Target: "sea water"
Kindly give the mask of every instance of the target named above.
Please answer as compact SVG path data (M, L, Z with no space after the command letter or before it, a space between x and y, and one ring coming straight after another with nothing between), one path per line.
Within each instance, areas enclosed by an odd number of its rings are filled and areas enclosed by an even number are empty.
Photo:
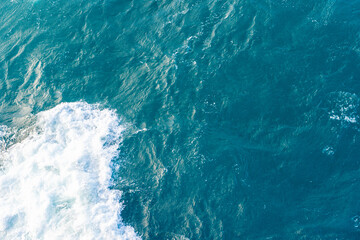
M0 239L47 239L282 239L360 239L360 128L359 124L360 92L360 1L320 0L316 1L270 0L145 1L123 0L1 0L0 5Z

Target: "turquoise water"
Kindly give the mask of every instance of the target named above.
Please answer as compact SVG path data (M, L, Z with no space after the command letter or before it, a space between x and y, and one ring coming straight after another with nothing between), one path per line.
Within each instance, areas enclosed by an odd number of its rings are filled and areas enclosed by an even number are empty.
M360 28L360 1L320 0L288 1L208 1L48 0L3 0L0 4L0 193L0 239L318 239L360 239L360 128L359 124Z

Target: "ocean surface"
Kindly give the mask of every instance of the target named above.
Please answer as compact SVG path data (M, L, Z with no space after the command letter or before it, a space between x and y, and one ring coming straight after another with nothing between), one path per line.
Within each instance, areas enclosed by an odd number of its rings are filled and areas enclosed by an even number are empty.
M257 0L189 0L185 1L173 0L0 0L0 240L41 240L186 239L236 239L255 240L268 239L330 240L360 239L360 0Z

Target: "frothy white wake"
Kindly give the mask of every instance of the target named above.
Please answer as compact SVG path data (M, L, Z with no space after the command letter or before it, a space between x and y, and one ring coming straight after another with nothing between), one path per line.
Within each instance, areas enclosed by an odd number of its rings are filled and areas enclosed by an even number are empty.
M0 174L0 239L32 239L36 240L91 239L138 239L133 228L123 224L120 215L122 207L120 200L121 191L110 189L112 169L111 161L118 153L118 149L123 129L116 114L109 110L100 110L97 106L81 102L76 103L63 103L52 109L38 114L36 126L29 136L1 152L1 156L3 165Z

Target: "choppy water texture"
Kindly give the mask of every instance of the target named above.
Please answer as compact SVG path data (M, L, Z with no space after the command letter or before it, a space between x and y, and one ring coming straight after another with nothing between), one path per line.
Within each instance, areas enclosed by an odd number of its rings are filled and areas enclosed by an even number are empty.
M247 1L208 1L52 0L5 0L0 2L0 222L0 239L182 239L360 239L360 128L359 124L360 92L360 1L321 0Z

